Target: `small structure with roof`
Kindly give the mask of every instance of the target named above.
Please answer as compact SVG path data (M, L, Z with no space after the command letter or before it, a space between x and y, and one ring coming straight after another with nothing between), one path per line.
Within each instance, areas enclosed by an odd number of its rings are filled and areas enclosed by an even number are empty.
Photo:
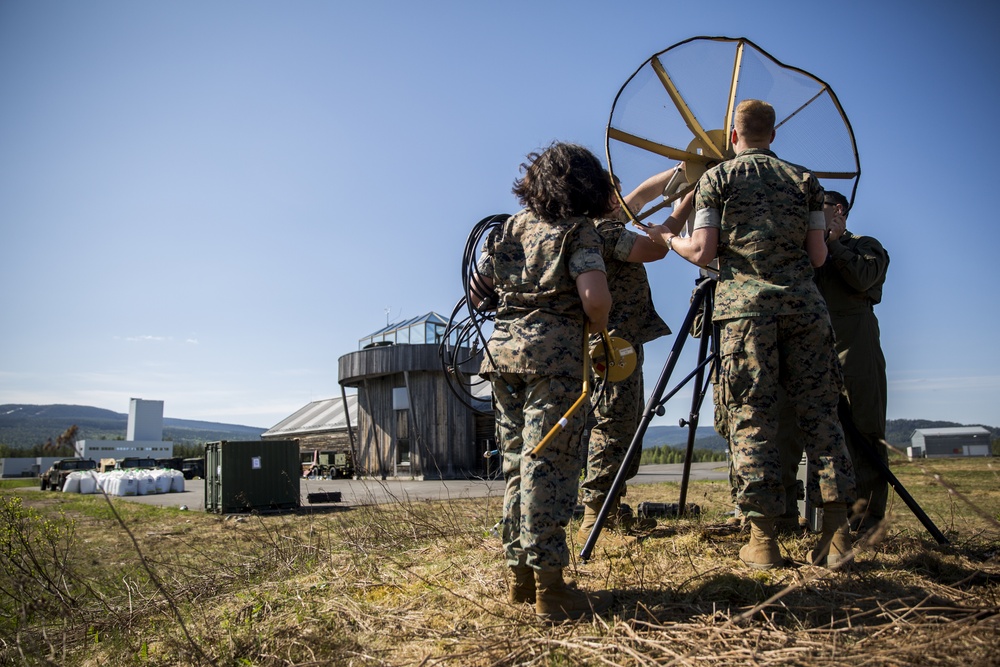
M274 426L261 435L261 440L298 440L301 449L327 449L344 451L353 449L351 426L357 419L357 395L347 395L339 398L332 398L311 402Z
M972 456L991 456L991 431L981 426L964 426L960 427L928 428L917 429L910 435L911 444L907 449L908 457L912 459L921 457L934 458Z
M359 340L359 350L339 358L339 384L357 390L356 464L359 474L381 477L407 477L417 479L454 479L481 476L488 472L484 453L493 446L483 434L477 434L474 412L453 393L438 349L446 335L448 321L434 312L389 325Z

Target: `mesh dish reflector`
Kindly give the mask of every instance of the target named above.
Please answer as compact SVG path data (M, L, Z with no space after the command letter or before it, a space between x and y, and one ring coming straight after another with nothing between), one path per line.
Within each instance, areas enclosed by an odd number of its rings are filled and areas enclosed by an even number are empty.
M691 187L705 170L734 154L729 143L735 106L744 99L761 99L771 104L776 110L776 136L771 148L783 159L806 167L818 176L825 188L841 192L853 203L860 174L860 163L852 128L833 90L820 79L800 69L783 64L745 38L695 37L674 45L652 56L625 82L614 100L605 136L609 171L620 180L622 193L628 193L652 175L684 163L687 178L666 194L668 203ZM660 224L671 211L662 204L640 211L628 211L633 219Z

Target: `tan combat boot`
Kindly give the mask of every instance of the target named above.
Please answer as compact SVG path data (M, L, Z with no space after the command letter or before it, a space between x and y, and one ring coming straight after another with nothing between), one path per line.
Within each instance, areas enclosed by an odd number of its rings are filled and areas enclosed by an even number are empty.
M530 567L526 565L518 565L510 568L514 577L513 581L510 582L508 600L511 604L518 604L525 603L534 604L536 600L536 591L534 570Z
M582 544L587 540L595 524L599 512L603 504L603 501L589 501L583 503L584 509L584 514L582 522L576 534L577 540ZM611 521L610 517L603 528L608 528Z
M637 538L621 534L618 530L617 505L610 511L599 538L598 544L605 550L617 550L631 547L637 543ZM579 544L585 544L590 535L593 528L596 524L597 517L603 505L603 501L590 501L584 503L584 516L576 535Z
M826 503L823 508L822 532L817 546L807 554L807 560L810 564L832 568L837 566L851 556L852 545L849 530L848 513L846 503Z
M755 569L767 570L781 565L785 562L781 556L776 537L775 519L763 517L747 517L751 530L750 542L741 548L739 555L740 559L749 566Z
M564 582L562 569L551 571L536 571L536 615L539 619L548 623L556 623L572 619L577 619L606 611L613 603L613 595L608 590L590 593L581 590Z

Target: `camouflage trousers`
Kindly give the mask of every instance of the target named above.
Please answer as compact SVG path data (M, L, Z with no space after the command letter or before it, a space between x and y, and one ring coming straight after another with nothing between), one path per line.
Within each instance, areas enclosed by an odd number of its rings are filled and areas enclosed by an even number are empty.
M587 409L582 406L538 455L532 459L528 455L580 396L583 384L577 379L527 374L493 373L491 379L494 397L497 442L503 457L503 471L506 484L502 536L506 560L509 566L527 565L537 570L554 570L566 567L570 562L565 529L572 518L583 462L582 435Z
M627 379L617 382L607 382L595 395L594 410L597 424L591 429L587 446L587 461L585 477L581 485L582 498L583 502L603 502L607 492L622 466L627 451L638 428L644 408L644 393L642 373L643 355L642 345L635 345L637 368ZM637 474L640 460L639 451L629 467L626 479L630 479ZM626 494L623 486L621 497Z
M854 473L837 413L837 405L842 384L841 372L834 344L834 334L826 313L739 318L720 322L720 356L718 377L714 389L717 429L729 442L731 457L731 478L735 502L746 516L778 517L785 512L785 491L782 480L782 463L778 442L779 414L779 387L783 388L802 432L811 475L808 484L817 506L830 502L853 503L855 494Z
M888 481L878 466L870 460L873 451L888 469L888 451L883 444L875 444L885 435L877 434L862 434L849 428L844 430L845 439L854 472L857 499L865 501L865 510L872 519L881 520L884 516L888 498ZM779 453L782 461L783 484L786 492L786 515L797 514L797 507L788 503L795 502L799 492L797 475L802 455L805 448L805 438L797 426L794 410L783 395L779 400L781 412L778 434ZM817 490L811 485L806 491L812 504L821 503ZM862 441L867 436L868 443Z
M798 426L794 409L787 399L783 389L779 389L778 401L779 405L779 423L776 437L782 466L782 483L785 490L785 508L784 517L795 517L799 516L798 507L799 485L798 474L805 443ZM819 499L814 496L810 496L810 502L815 505Z

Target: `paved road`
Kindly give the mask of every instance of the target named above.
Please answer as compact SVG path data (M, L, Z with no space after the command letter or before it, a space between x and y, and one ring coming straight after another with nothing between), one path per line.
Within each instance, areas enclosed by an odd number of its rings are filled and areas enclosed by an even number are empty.
M303 507L318 507L330 505L310 505L307 498L309 493L328 492L341 492L341 502L331 505L340 506L378 504L387 502L432 499L454 499L493 496L502 496L504 489L503 480L459 480L427 481L394 479L380 480L367 479L325 480L311 480L303 479L301 483L301 501ZM121 497L126 500L152 505L199 510L205 510L204 483L200 480L186 481L184 492ZM629 481L629 485L682 481L683 464L642 465L636 477ZM692 463L690 480L724 480L728 478L727 464L723 462Z

